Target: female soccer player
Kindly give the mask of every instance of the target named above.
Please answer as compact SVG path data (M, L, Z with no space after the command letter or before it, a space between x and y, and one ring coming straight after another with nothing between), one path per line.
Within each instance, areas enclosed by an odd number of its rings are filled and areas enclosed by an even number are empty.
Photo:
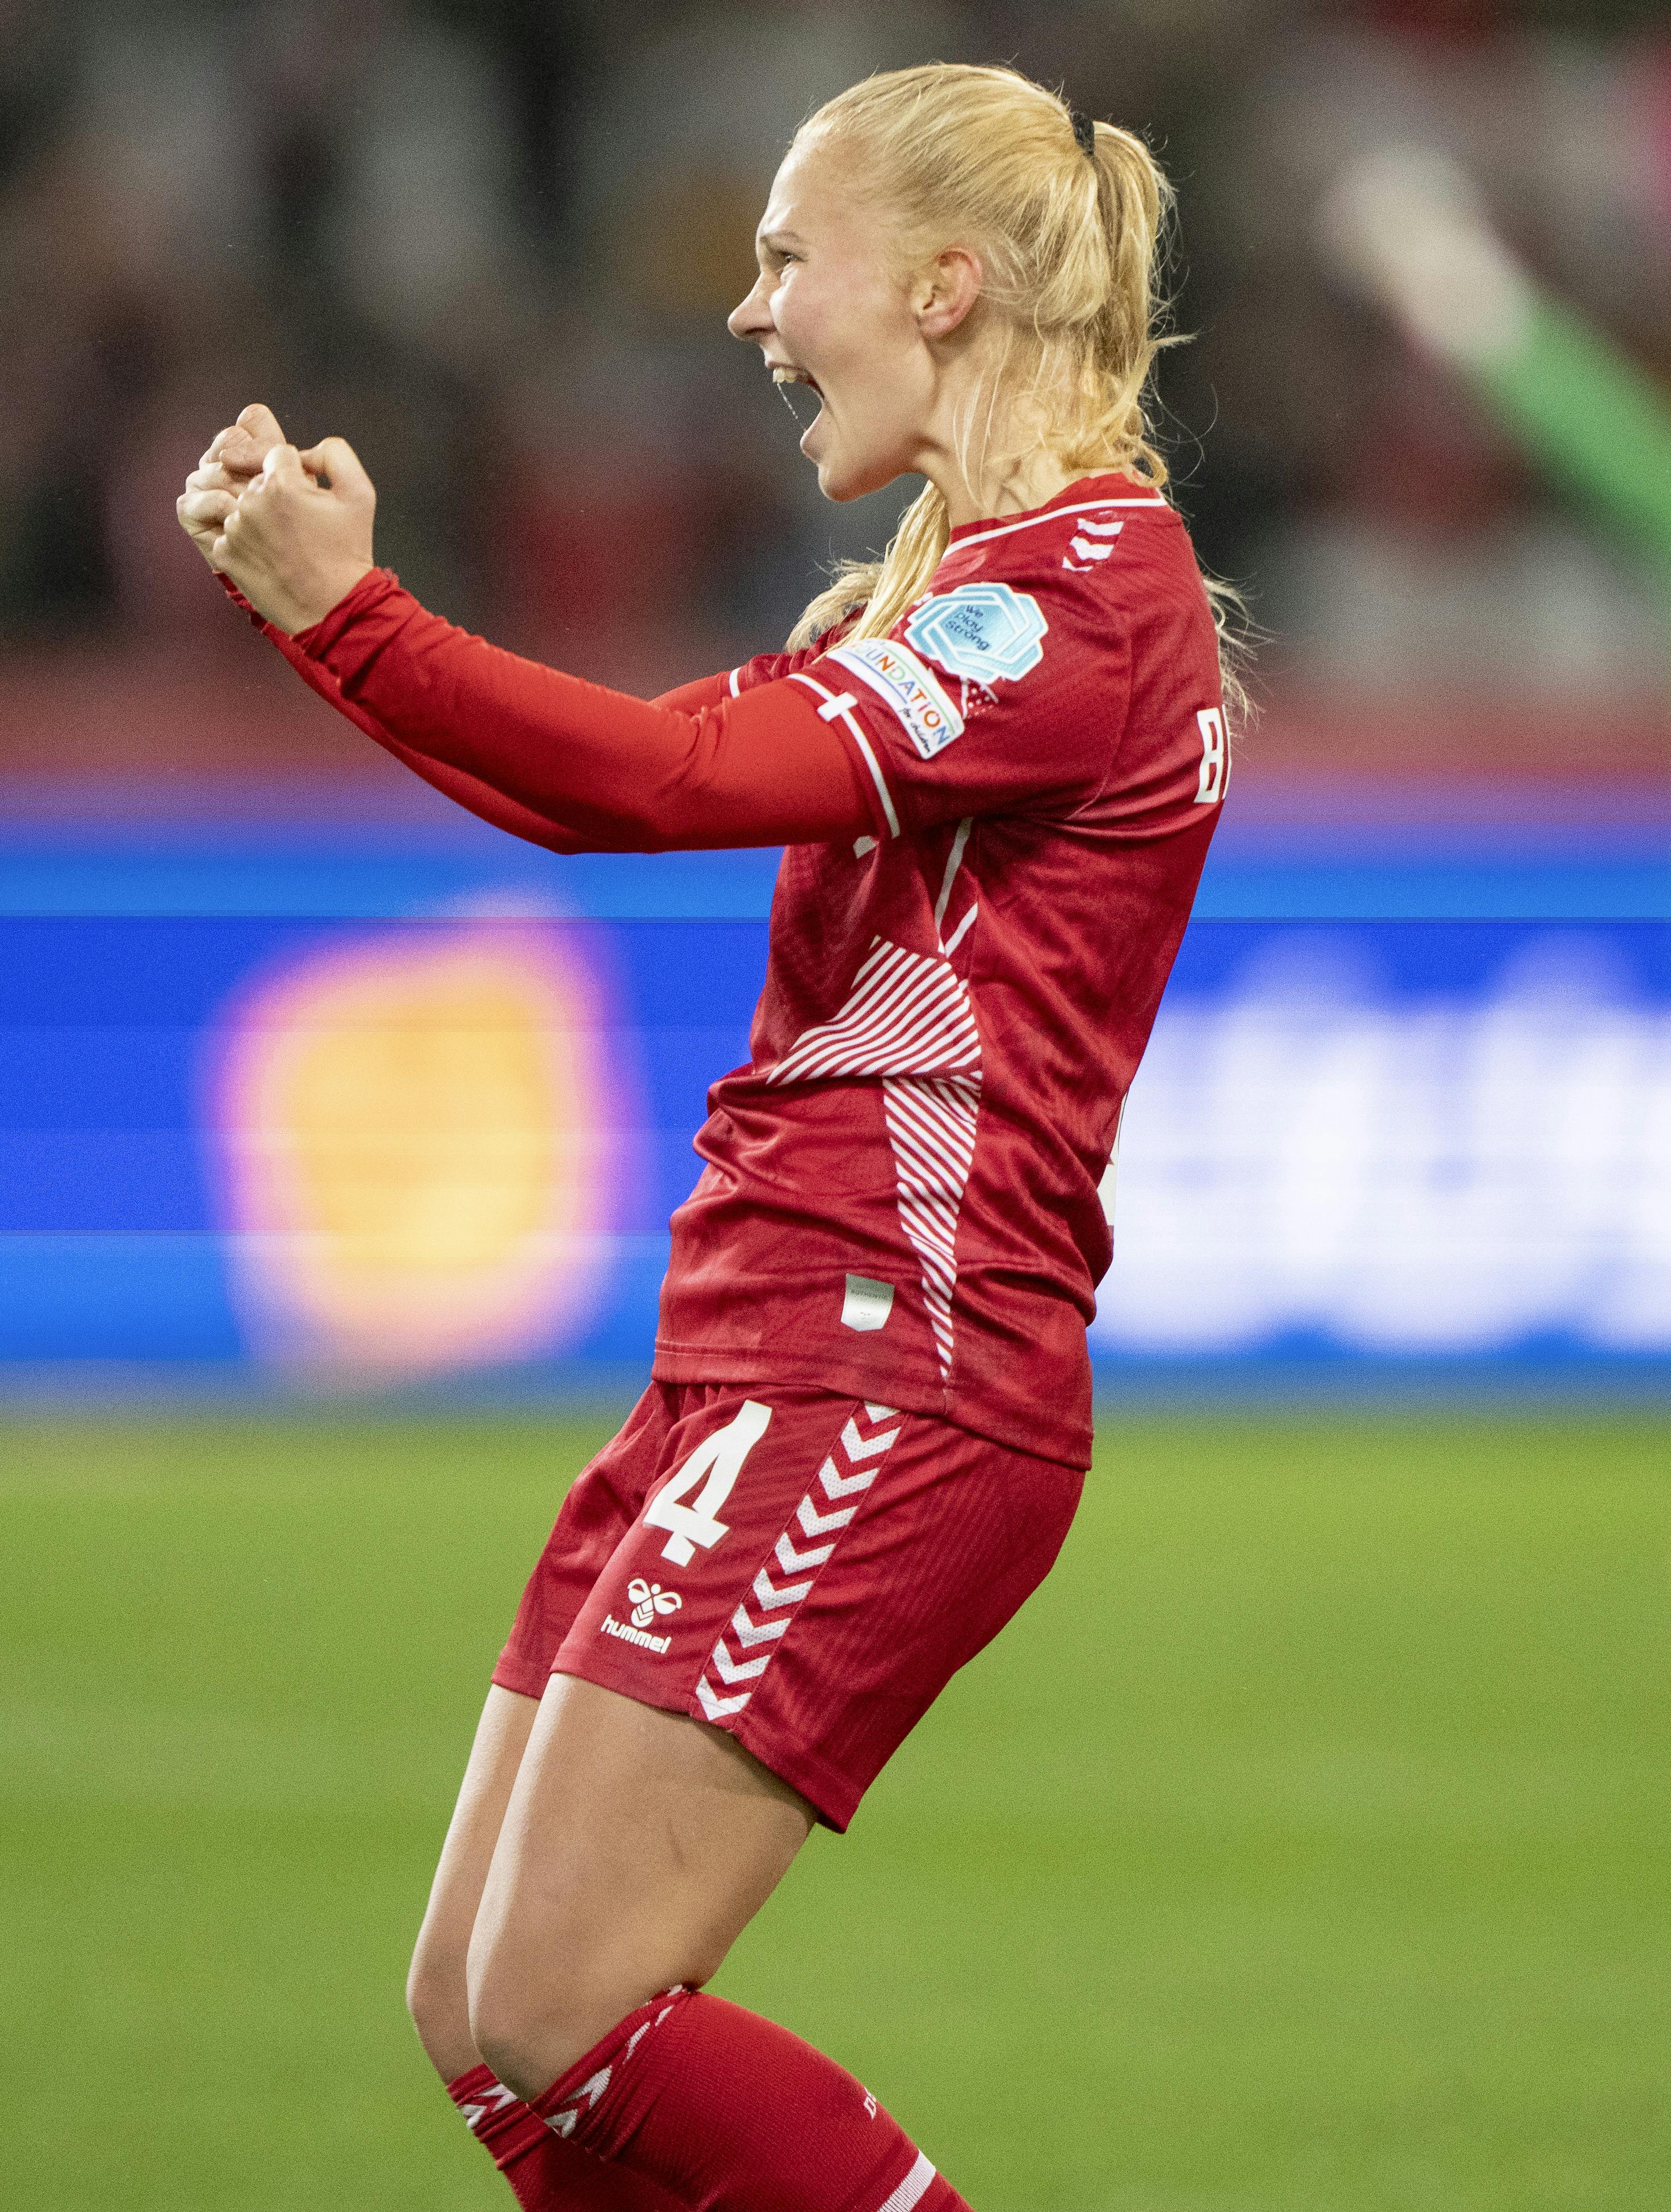
M373 487L340 439L298 453L261 407L216 437L180 503L181 521L304 678L382 744L489 821L562 851L786 845L750 1062L716 1085L695 1192L676 1214L651 1386L566 1498L495 1674L416 1953L409 1998L424 2046L524 2206L734 2208L737 2212L941 2212L964 2203L857 2081L786 2031L702 1990L817 1822L842 1830L872 1778L952 1674L1000 1630L1049 1569L1073 1516L1091 1445L1085 1327L1111 1248L1098 1190L1219 810L1228 763L1214 616L1145 422L1165 183L1138 138L1083 118L1012 70L935 65L872 78L805 124L776 177L757 242L760 273L729 327L822 403L801 443L828 497L847 501L916 471L928 480L878 566L850 568L810 606L788 649L647 704L514 658L427 613L372 556Z

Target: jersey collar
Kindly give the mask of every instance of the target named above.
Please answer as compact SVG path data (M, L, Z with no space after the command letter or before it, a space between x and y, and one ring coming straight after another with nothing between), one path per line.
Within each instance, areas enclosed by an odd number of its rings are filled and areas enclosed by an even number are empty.
M1121 472L1111 471L1086 475L1071 482L1052 498L1036 508L976 519L950 530L949 548L957 546L961 540L1006 526L1024 524L1048 516L1052 512L1115 501L1164 506L1164 495L1134 477Z

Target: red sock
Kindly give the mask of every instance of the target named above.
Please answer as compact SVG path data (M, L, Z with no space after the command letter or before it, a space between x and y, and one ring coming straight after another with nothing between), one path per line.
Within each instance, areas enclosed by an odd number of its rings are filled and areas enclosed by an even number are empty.
M489 2150L525 2212L671 2212L666 2197L629 2170L607 2165L594 2154L551 2130L534 2112L500 2082L485 2065L479 2065L448 2085L448 2093L478 2141Z
M712 1996L676 1990L635 2011L530 2108L565 2142L650 2180L690 2212L969 2212L969 2209L862 2086L829 2059L783 2028Z

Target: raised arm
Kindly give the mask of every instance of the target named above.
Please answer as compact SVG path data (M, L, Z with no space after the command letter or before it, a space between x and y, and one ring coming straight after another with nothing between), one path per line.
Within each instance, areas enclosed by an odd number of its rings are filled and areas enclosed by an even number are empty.
M588 840L554 817L541 815L484 782L441 762L430 760L382 727L363 707L344 697L339 682L323 664L310 658L301 646L264 619L223 574L221 580L230 599L270 640L312 690L368 736L446 797L501 830L550 850L566 854L593 849Z
M500 826L559 850L708 848L851 838L878 830L870 785L843 738L798 686L770 683L733 699L720 683L685 688L665 703L639 701L513 655L431 615L369 558L374 493L350 447L332 439L301 455L281 441L270 415L252 409L213 445L179 506L182 523L313 689L435 787ZM257 472L246 473L256 446L264 447Z
M337 682L344 708L361 707L380 727L428 762L443 763L600 848L689 849L847 839L877 830L865 784L847 745L799 687L775 683L689 711L611 691L507 653L426 611L386 571L372 571L323 619L289 641Z

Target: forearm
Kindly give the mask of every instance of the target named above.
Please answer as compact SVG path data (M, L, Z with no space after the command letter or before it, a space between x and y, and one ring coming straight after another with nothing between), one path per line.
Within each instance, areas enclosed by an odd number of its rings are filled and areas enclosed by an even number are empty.
M461 770L426 757L383 728L362 707L343 696L339 682L322 663L310 659L294 639L264 619L224 575L221 580L229 596L316 694L402 763L447 798L501 830L553 851L568 854L589 849L587 842L567 825L536 812Z
M799 692L775 685L690 710L633 699L503 652L428 613L385 572L374 572L324 619L289 642L337 684L343 711L370 719L380 738L471 780L596 848L695 849L850 838L874 829L870 799L843 742Z

